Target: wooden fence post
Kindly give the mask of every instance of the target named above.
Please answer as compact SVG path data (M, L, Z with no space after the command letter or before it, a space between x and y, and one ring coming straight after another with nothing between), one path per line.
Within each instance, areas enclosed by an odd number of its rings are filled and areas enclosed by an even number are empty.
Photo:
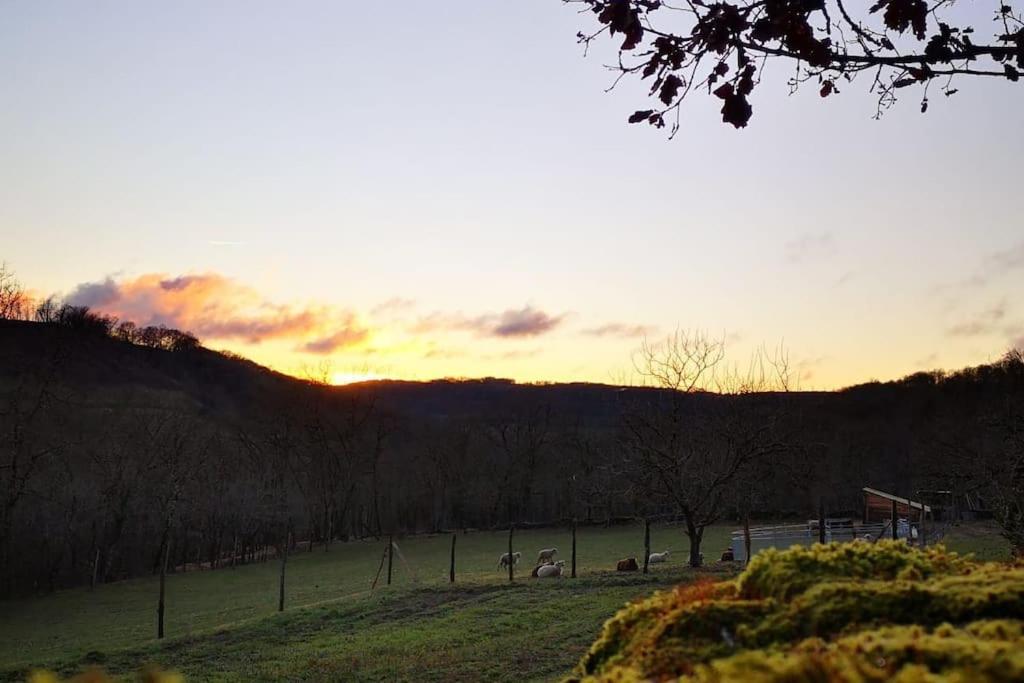
M923 501L922 504L919 526L919 544L921 548L925 548L927 543L926 538L926 515Z
M450 568L449 577L450 583L454 583L455 579L456 546L457 533L453 533L451 541Z
M897 502L893 499L891 502L891 536L893 540L898 540L898 519Z
M752 545L752 541L750 529L750 517L749 512L745 512L744 517L744 526L743 530L744 534L745 564L749 564L751 557Z
M285 540L282 550L279 585L279 598L278 611L282 613L284 609L285 597L286 564L287 562L289 545L291 540L290 531Z
M389 534L388 538L387 561L387 585L391 585L392 579L393 552L394 548L393 535Z
M158 639L162 639L164 635L165 595L166 571L170 553L170 547L171 543L169 539L165 543L163 556L160 567L159 586L159 596L157 612L158 618Z
M508 559L509 557L508 568L509 582L514 582L514 566L513 545L514 523L510 523L508 542Z
M571 578L576 578L577 574L577 557L576 553L577 547L577 541L576 537L577 531L577 522L575 518L573 518L572 525L572 546L571 569Z
M823 501L819 496L818 517L819 528L818 532L819 538L819 543L824 544L826 543L825 511Z
M644 518L644 548L643 569L643 573L647 574L649 570L650 546L650 523L648 518Z

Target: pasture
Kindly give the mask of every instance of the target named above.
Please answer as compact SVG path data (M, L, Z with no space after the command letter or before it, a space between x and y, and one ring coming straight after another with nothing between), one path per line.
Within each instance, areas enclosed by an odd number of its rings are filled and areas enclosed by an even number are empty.
M550 529L516 532L515 546L524 556L512 587L496 564L508 538L501 532L460 533L457 543L457 583L448 585L449 536L425 536L397 540L406 563L395 557L393 586L368 590L384 549L384 542L336 543L326 554L322 548L295 554L289 560L285 614L276 614L278 563L273 561L230 569L172 574L167 583L167 639L154 640L157 581L153 577L55 593L44 597L0 603L0 679L17 680L24 669L43 665L71 672L93 662L125 675L149 660L183 672L193 680L549 680L567 672L592 641L603 622L628 601L694 577L685 564L688 543L680 527L652 526L652 550L672 549L671 562L652 566L652 575L614 573L615 559L642 553L642 526L578 529L578 580L538 581L527 576L538 548L556 546L564 560L569 560L570 536L566 530ZM989 527L955 527L948 540L951 548L995 559L1005 550ZM711 570L732 526L708 528L703 547Z

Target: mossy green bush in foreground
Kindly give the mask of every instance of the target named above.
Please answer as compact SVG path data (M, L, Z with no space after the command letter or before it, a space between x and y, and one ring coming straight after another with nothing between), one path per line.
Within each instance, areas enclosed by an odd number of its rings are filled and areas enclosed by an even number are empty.
M757 555L736 581L696 583L661 593L627 607L607 622L601 635L575 669L574 679L621 682L675 679L706 682L751 681L755 683L812 681L879 682L1024 681L1024 568L998 564L979 564L938 547L920 551L901 542L885 541L874 544L859 542L794 548L785 551L769 550Z
M184 679L178 674L165 672L157 668L150 667L142 670L138 676L139 683L183 683ZM114 679L101 669L95 668L78 674L68 679L64 679L63 683L114 683ZM50 672L41 670L30 673L26 683L62 683L62 679Z

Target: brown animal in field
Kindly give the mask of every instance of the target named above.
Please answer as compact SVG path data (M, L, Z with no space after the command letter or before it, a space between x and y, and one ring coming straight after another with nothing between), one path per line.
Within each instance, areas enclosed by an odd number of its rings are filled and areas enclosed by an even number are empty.
M629 558L618 561L616 569L618 571L638 571L638 565L637 560L634 556Z
M722 552L721 559L722 562L731 562L735 560L734 554L731 549L727 549Z

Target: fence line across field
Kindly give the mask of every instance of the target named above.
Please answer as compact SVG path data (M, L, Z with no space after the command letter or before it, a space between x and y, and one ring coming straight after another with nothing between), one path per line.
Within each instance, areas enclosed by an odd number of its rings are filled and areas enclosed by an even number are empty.
M826 542L850 542L858 539L877 540L891 537L922 544L941 539L949 525L914 525L907 519L896 516L894 508L893 517L882 522L866 523L848 519L826 519L822 511L819 519L800 524L753 526L730 532L729 559L742 563L748 562L747 546L750 557L770 547L787 548L793 545L812 545L822 539ZM660 515L634 521L644 523L637 530L637 545L643 548L643 558L629 557L624 559L608 558L608 570L650 572L651 554L651 528L655 522L663 529L679 527L680 521L676 516ZM385 573L387 586L392 584L393 562L395 554L414 585L420 583L420 578L392 535L388 535L377 569L369 586L372 593ZM573 520L567 524L553 527L570 534L571 564L554 575L570 578L577 578L577 527L584 525ZM507 571L507 581L516 581L515 552L516 530L542 528L535 524L513 524L508 527L507 546L508 565L500 568ZM164 636L165 588L170 541L165 543L160 570L157 638ZM278 612L285 609L286 568L290 549L295 543L289 533L278 549L280 563ZM456 583L457 544L458 533L453 531L448 556L448 583ZM667 547L660 552L687 553L689 548ZM632 569L623 570L621 564L627 560L632 561ZM558 566L563 566L565 561L557 561Z

